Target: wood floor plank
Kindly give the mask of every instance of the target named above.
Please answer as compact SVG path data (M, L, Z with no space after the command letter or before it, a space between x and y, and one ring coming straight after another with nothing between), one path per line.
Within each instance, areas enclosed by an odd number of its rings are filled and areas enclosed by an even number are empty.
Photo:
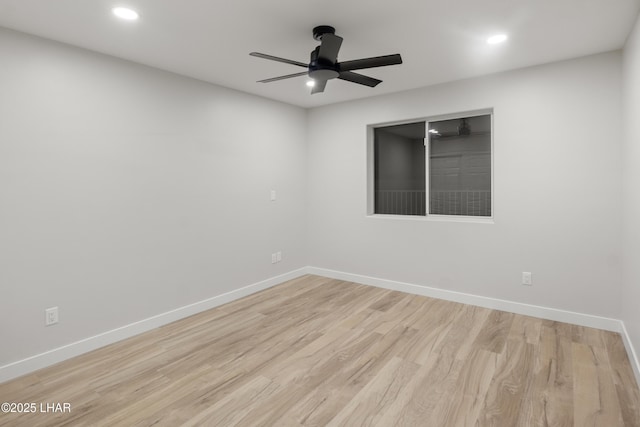
M323 377L323 382L315 387L299 404L292 408L292 412L299 414L296 418L303 424L309 426L324 426L339 412L354 395L376 377L383 368L394 356L396 349L401 347L418 331L410 329L405 326L398 326L375 342L368 352L359 355L352 361L344 359L339 371L334 375Z
M316 276L305 276L10 381L0 385L0 402L70 402L72 413L0 413L0 426L167 426L190 425L311 427L315 426L545 426L640 426L640 394L620 334L524 316Z
M532 375L534 349L532 345L522 341L508 340L503 352L498 357L496 371L486 395L484 407L479 418L479 424L486 426L515 426L519 417L519 412L524 400L525 391Z
M247 414L256 406L261 404L263 400L274 394L277 390L279 386L271 381L261 376L254 377L254 379L218 401L213 405L202 411L182 425L188 427L203 425L222 426L234 426Z
M484 400L496 370L498 355L494 352L484 349L476 349L467 359L462 367L455 387L449 390L448 394L443 396L441 403L436 409L432 419L438 420L439 426L473 426L477 424L480 413L483 408Z
M606 372L608 362L603 361L603 355L597 355L597 349L581 343L574 342L572 347L574 363L574 416L576 424L588 426L605 426L614 427L623 425L623 420L613 382L610 372Z
M305 396L305 391L303 387L292 384L285 387L280 387L279 391L268 399L263 400L259 406L251 411L243 418L238 422L237 427L272 426L300 426L302 425L293 415L289 414L290 408L298 402L301 396Z
M369 307L374 310L385 312L387 311L404 298L406 294L396 291L388 291L384 296Z
M326 425L332 427L342 426L346 427L375 425L386 411L399 397L403 388L415 374L419 370L420 366L397 357L393 357L366 386L361 389Z
M477 348L479 348L496 353L502 353L515 316L514 314L501 311L494 310L490 312L482 327L475 341L472 345Z
M640 391L637 384L620 334L612 332L603 332L603 338L609 359L612 378L616 388L616 392L622 413L623 420L625 425L640 425Z
M375 340L379 339L380 335L368 336L361 330L336 329L324 335L315 342L295 353L287 360L264 371L263 374L279 384L306 384L311 376L317 376L316 381L322 381L322 371L332 365L338 365L341 360L345 360L354 350L354 345L362 344L362 340L366 339L365 343L368 347L373 344Z
M450 395L456 384L463 365L463 361L453 358L440 358L434 354L431 358L426 360L422 366L430 368L421 371L417 377L421 380L408 389L414 392L398 401L407 403L399 410L393 410L393 417L383 417L377 425L382 426L407 426L420 425L426 420L432 420L437 424L440 420L433 419L435 411L445 396Z
M537 370L536 377L540 388L538 392L542 394L542 403L538 408L541 418L550 426L574 426L574 411L573 388L574 381L572 347L572 341L566 330L561 324L554 323L549 326L541 326L541 340L538 351L538 359L536 363Z
M443 376L436 376L442 366L437 366L439 359L435 355L425 363L419 366L416 372L405 384L398 394L395 400L387 404L385 411L380 414L376 419L374 424L376 427L401 426L411 426L415 416L419 420L421 414L420 401L412 401L418 396L424 395L430 391L427 387L437 388L441 386L437 383L442 380Z
M526 343L537 345L540 341L540 336L543 320L528 316L520 315L514 315L512 326L509 332L508 338L515 339L523 339Z

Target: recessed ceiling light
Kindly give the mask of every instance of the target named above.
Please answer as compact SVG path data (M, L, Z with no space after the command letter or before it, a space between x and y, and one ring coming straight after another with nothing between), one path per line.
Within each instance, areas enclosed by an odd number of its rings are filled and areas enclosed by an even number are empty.
M129 20L136 20L139 18L139 14L135 11L131 9L121 7L117 7L112 9L113 14L122 19Z
M487 39L487 43L490 44L498 44L504 42L508 39L508 36L505 34L498 34L492 36Z
M310 80L306 82L306 85L309 87L313 87L315 86L315 82L314 80Z

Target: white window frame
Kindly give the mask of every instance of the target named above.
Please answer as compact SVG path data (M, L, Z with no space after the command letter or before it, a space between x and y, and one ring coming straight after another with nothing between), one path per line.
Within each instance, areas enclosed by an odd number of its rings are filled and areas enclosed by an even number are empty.
M366 217L376 219L413 220L424 221L440 221L486 223L494 223L495 213L495 177L494 116L494 108L485 108L476 110L424 117L414 119L372 124L367 126L367 178ZM429 182L430 170L429 145L429 135L428 130L431 122L478 116L489 115L491 122L490 156L491 160L491 216L446 215L438 214L430 214L429 209L430 191ZM425 122L425 174L426 210L425 215L409 215L379 214L375 213L375 167L374 130L378 128L412 123Z

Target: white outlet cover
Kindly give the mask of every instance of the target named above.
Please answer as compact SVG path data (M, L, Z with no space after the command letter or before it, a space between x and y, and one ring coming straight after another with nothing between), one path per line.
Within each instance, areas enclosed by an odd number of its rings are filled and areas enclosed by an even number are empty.
M53 325L58 323L58 307L52 307L45 310L45 326L48 326Z

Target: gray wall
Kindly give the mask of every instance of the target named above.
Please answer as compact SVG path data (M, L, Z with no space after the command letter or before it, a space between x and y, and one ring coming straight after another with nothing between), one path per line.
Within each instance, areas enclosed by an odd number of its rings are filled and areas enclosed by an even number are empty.
M313 109L309 114L309 263L317 267L584 313L618 318L621 305L621 228L620 224L621 194L621 53L615 52L379 97ZM367 125L483 109L494 108L495 194L495 223L466 223L435 220L375 218L367 217ZM533 271L533 287L520 285L522 271Z
M0 28L0 286L0 366L51 349L305 266L305 207L306 115L305 110ZM59 306L60 324L44 328L44 309L51 306ZM270 253L282 250L283 262L272 265ZM277 189L278 201L270 202L270 189Z
M624 194L623 218L624 232L623 251L624 255L623 308L622 316L636 352L640 351L640 16L634 30L628 39L624 52L623 62L624 116L624 178L623 182Z

